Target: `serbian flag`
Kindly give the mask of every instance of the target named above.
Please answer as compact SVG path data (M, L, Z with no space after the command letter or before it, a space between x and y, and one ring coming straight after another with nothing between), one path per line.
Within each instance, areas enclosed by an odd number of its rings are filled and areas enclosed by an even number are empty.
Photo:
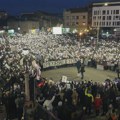
M37 84L38 87L43 87L45 84L45 82L43 81Z

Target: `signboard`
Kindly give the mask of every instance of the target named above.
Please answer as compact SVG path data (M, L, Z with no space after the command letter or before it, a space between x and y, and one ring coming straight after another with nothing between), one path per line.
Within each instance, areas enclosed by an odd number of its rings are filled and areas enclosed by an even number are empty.
M62 82L65 82L66 84L67 80L67 76L62 76Z
M62 27L53 27L52 32L54 34L62 34Z

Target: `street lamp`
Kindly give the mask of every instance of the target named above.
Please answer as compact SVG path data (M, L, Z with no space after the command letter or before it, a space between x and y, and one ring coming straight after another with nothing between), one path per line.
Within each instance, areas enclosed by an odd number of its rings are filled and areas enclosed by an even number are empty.
M23 50L22 53L24 57L25 65L24 63L25 76L25 98L26 102L29 102L30 101L30 97L29 86L29 73L28 66L28 62L27 58L29 53L29 50Z

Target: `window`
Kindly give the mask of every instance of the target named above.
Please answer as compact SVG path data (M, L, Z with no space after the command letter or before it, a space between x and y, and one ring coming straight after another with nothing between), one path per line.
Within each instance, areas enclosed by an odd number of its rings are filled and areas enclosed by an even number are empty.
M98 16L99 21L101 18L101 16Z
M100 11L97 11L97 15L101 14L100 13Z
M102 20L105 20L105 16L103 16Z
M117 21L117 25L120 25L120 20L118 23Z
M107 10L107 14L109 14L109 10Z
M76 22L76 25L78 25L78 22Z
M98 14L97 13L97 11L94 11L94 15Z
M113 19L114 20L117 18L114 16Z
M94 22L94 26L96 26L96 22Z
M102 22L102 26L105 26L105 22Z
M76 19L79 19L79 16L76 16Z
M111 14L113 14L113 11L111 9Z
M95 17L94 15L93 20L96 20L96 16Z
M119 10L116 10L116 14L119 14Z
M102 13L104 16L106 13L106 11L104 9Z
M75 16L72 16L73 21L75 18Z
M108 22L107 21L106 26L108 26Z
M84 23L83 21L82 25L86 25L85 21Z
M87 18L85 17L87 16L83 16L83 19Z
M116 16L117 21L119 17L120 16Z
M107 20L111 20L111 16L107 16Z
M66 16L66 19L69 19L69 16Z
M113 22L113 27L115 24L115 22Z
M113 14L115 14L115 10L114 9Z
M74 21L73 23L72 21L72 25L75 25Z
M66 25L69 26L69 22L67 22Z

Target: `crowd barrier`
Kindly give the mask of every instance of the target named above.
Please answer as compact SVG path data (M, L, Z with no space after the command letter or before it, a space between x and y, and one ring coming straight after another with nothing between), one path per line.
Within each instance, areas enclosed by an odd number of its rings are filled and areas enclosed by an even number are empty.
M54 68L54 67L60 67L60 66L72 65L75 64L77 61L76 59L64 59L64 60L58 60L58 61L49 61L49 62L45 62L45 63L43 63L43 69L51 68L51 67ZM96 64L96 68L95 65L91 65L92 64L92 62L90 63L87 62L87 64L85 64L87 66L95 67L96 69L98 69L98 70L111 70L111 71L115 71L116 70L115 65L114 66L108 66L108 65L105 66L98 63L98 64ZM90 65L89 65L90 64Z

